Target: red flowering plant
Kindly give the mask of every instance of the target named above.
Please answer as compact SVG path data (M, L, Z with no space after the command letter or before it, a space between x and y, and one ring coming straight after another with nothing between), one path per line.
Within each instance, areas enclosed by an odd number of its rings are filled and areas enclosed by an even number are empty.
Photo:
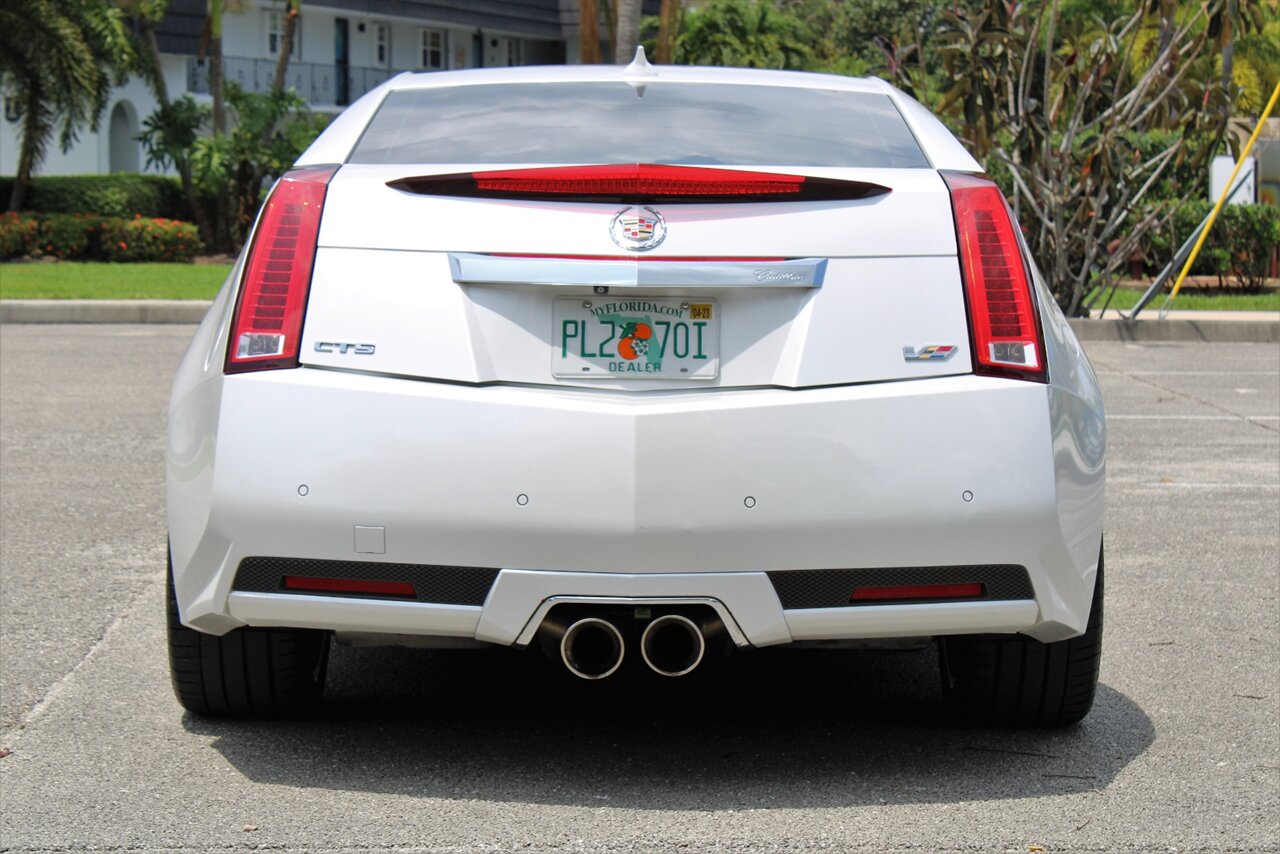
M0 213L0 259L8 259L28 255L39 254L37 247L39 224L36 218L14 212Z
M125 262L150 261L190 262L202 247L195 224L168 219L136 217L132 220L120 219L111 219L104 222L101 237L101 253L104 260Z

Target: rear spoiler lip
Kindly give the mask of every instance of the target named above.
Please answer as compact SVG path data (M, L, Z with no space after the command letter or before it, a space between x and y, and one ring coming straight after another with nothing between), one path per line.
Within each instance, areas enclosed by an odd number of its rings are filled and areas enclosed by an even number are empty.
M803 201L846 201L870 198L891 193L891 188L871 182L707 167L648 164L609 164L605 165L561 166L406 177L386 182L388 187L411 194L526 201L587 202L641 205L648 204L764 203ZM742 191L713 191L714 185L732 186L736 183L756 187ZM687 182L686 190L673 192L652 188ZM562 184L560 189L530 189L526 184ZM592 189L592 185L608 185L610 189Z

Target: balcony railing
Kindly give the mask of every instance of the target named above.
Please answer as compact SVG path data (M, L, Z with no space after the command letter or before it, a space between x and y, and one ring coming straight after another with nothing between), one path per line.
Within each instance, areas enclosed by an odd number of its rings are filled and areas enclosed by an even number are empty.
M382 68L347 67L344 82L339 66L295 61L289 64L286 75L285 88L293 90L312 105L347 105L400 71ZM276 63L275 59L260 59L241 57L223 57L224 81L236 83L247 91L260 93L270 91L274 82ZM209 63L189 56L187 68L188 91L197 94L209 94Z

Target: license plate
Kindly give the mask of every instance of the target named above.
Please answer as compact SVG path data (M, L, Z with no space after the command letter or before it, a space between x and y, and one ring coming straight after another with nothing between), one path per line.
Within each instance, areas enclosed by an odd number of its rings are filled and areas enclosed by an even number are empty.
M640 297L563 298L555 299L551 374L561 378L710 379L718 375L719 357L719 309L714 300Z

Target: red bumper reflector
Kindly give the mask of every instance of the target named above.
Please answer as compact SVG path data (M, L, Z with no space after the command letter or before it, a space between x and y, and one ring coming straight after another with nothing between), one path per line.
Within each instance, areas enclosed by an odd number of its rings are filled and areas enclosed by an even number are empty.
M658 203L665 202L723 202L833 200L859 199L888 193L891 189L872 183L787 174L661 164L610 164L600 165L543 167L410 177L389 182L390 187L419 194L489 198L605 201Z
M416 593L414 586L408 582L378 581L355 579L341 579L301 576L284 576L283 585L286 589L293 590L321 592L336 592L415 597Z
M961 584L940 584L856 587L852 593L850 601L887 601L977 598L984 594L984 586L980 583L965 583Z

